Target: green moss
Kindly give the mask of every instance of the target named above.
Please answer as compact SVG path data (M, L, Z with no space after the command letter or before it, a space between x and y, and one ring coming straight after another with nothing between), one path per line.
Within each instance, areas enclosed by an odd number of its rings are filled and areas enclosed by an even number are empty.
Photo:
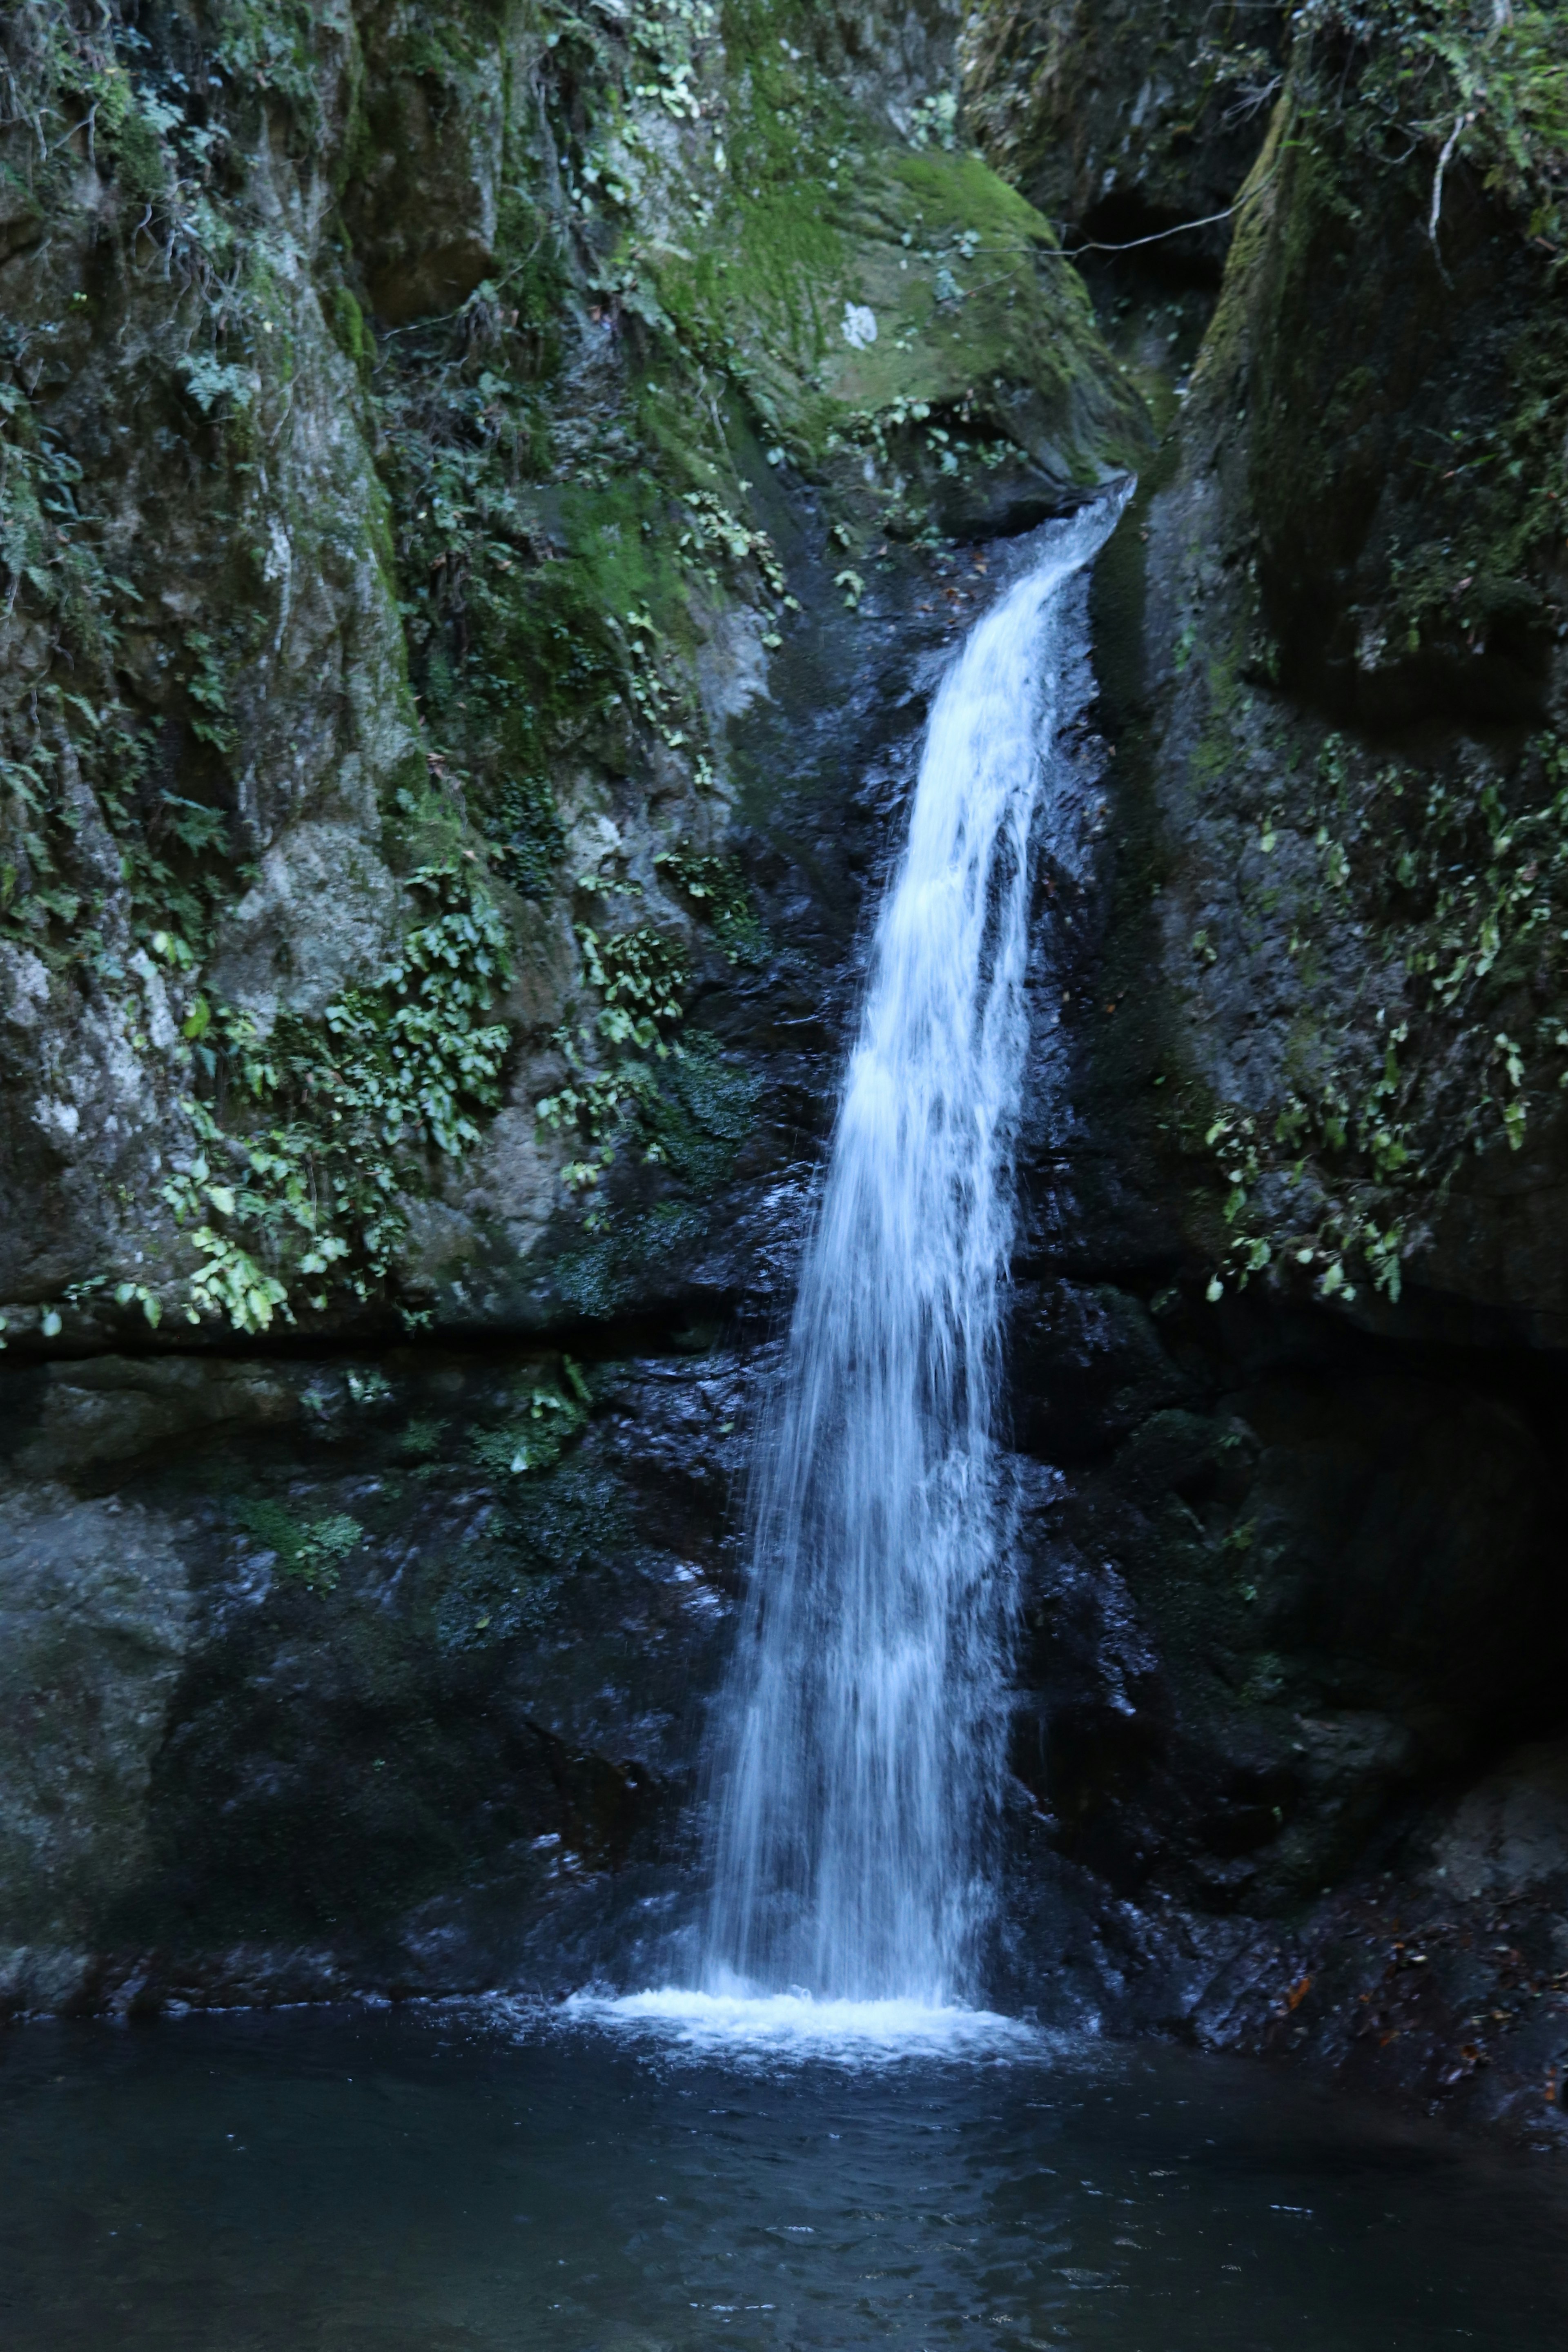
M1095 335L1087 298L1042 218L973 156L905 146L847 105L840 80L820 68L821 28L795 43L775 29L780 12L765 9L726 17L729 62L722 148L712 144L699 215L683 233L657 242L627 228L616 254L631 282L651 284L660 313L691 352L740 383L765 434L809 467L819 467L860 417L919 402L938 409L1012 391L1015 436L1034 452L1088 478L1142 444L1141 412ZM1018 394L1033 394L1037 409L1026 416L1016 407Z
M649 255L662 306L697 349L716 352L739 373L764 426L808 466L818 466L859 418L921 402L932 409L979 403L1035 455L1052 448L1058 463L1088 470L1125 460L1142 441L1140 413L1096 336L1082 284L1057 251L1047 224L973 158L870 150L856 163L854 187L816 183L799 165L750 194L732 187L699 253ZM1023 415L1006 395L1033 393L1039 409Z
M648 1278L701 1242L709 1203L732 1177L741 1154L753 1131L762 1082L707 1032L693 1029L655 1063L630 1063L624 1057L595 1080L580 1078L541 1111L554 1125L574 1121L594 1155L566 1175L582 1188L597 1186L631 1144L640 1169L655 1171L663 1196L648 1203L647 1177L637 1179L637 1192L609 1207L590 1207L582 1244L562 1253L551 1265L551 1288L573 1310L596 1319L610 1318L647 1291Z
M521 326L505 329L479 362L450 361L451 327L442 323L388 352L376 382L395 515L396 563L414 683L435 742L437 765L522 887L542 891L559 855L548 777L568 748L623 765L630 723L699 758L704 739L697 700L676 658L694 639L667 488L645 462L630 406L605 414L606 460L547 490L533 487L546 459L548 404L526 382Z
M639 474L590 486L567 485L561 499L561 512L570 553L572 592L581 610L604 614L625 629L637 614L647 615L657 635L689 639L689 626L682 579L668 525L666 499L651 474Z
M357 299L348 287L339 284L331 289L324 305L328 323L338 347L367 383L377 356L374 341Z
M580 1451L531 1476L514 1476L503 1469L504 1486L497 1507L478 1540L465 1545L426 1577L428 1622L437 1647L447 1652L482 1652L539 1631L559 1609L566 1582L609 1562L623 1563L638 1541L623 1484L601 1471Z
M1190 382L1194 422L1209 408L1238 396L1241 375L1253 352L1257 281L1266 268L1282 220L1290 221L1290 175L1310 164L1302 161L1292 137L1296 114L1289 93L1275 109L1262 150L1239 190L1231 247L1215 309Z
M1329 5L1298 51L1290 84L1254 178L1195 390L1249 405L1251 495L1276 568L1323 627L1332 616L1323 591L1353 579L1362 653L1385 667L1432 651L1458 661L1556 622L1560 613L1543 571L1568 496L1568 319L1550 290L1563 254L1557 206L1568 179L1553 125L1568 104L1568 67L1544 45L1545 11L1521 6L1506 20L1465 0L1423 0L1363 18ZM1440 362L1435 355L1461 332L1439 225L1429 231L1439 160L1450 174L1471 166L1514 212L1511 232L1493 216L1484 260L1455 258L1470 275L1462 339ZM1405 337L1424 338L1423 383L1394 417L1389 407L1388 291L1399 287Z
M1240 726L1247 698L1239 678L1240 660L1234 650L1214 654L1205 660L1205 721L1189 757L1189 772L1197 788L1206 795L1237 773L1244 761L1247 745ZM1179 640L1176 666L1179 673L1185 667ZM1194 640L1187 640L1187 650Z
M718 1040L704 1031L692 1029L661 1074L658 1097L648 1106L645 1125L659 1160L695 1201L711 1200L732 1176L739 1155L752 1134L762 1086L753 1073L725 1056Z

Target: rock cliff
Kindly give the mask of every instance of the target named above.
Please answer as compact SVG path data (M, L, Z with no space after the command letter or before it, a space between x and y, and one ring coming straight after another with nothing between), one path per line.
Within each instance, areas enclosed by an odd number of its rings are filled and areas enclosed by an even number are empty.
M799 7L783 2L26 4L7 16L0 96L0 1297L4 1297L0 1992L13 2010L567 1981L656 1931L675 1898L704 1695L727 1638L747 1448L826 1125L868 899L889 847L934 667L1025 530L1129 469L1141 485L1091 591L1100 698L1073 837L1047 846L1037 924L1038 1033L1012 1358L1024 1570L1005 1962L1018 1997L1111 2024L1278 2048L1552 2131L1568 1930L1556 1449L1563 1441L1568 449L1563 18L1550 6L1079 7L1073 0Z
M987 541L1068 507L1147 446L1144 414L1045 220L955 135L953 12L669 5L70 7L15 9L5 26L4 521L0 1242L10 1685L0 1938L11 2005L479 1980L517 1965L531 1920L677 1819L735 1536L735 1477L832 1092L865 884L882 856L931 661L985 595Z
M1034 1946L1087 1892L1099 1924L1067 1936L1099 2002L1218 2040L1297 2048L1358 2074L1555 2130L1568 1881L1550 1829L1561 1762L1563 1602L1553 1488L1563 1429L1561 1307L1563 723L1568 689L1561 20L1550 11L1347 10L1299 12L1271 115L1248 157L1215 138L1206 188L1232 210L1223 283L1199 337L1200 262L1173 239L1101 261L1100 304L1130 357L1171 353L1174 413L1097 587L1103 724L1115 753L1092 935L1064 978L1078 1126L1031 1185L1041 1213L1019 1293L1018 1376L1029 1449L1052 1473L1036 1500L1031 1633L1020 1717L1021 1842L1067 1875L1034 1922ZM1132 236L1155 235L1165 204L1158 154ZM1108 90L1118 86L1115 17L1097 55ZM1037 12L1054 40L1069 12Z

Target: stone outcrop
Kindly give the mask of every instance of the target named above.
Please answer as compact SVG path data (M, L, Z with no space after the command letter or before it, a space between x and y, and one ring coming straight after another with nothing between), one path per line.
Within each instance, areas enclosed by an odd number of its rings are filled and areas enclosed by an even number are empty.
M1167 243L1166 259L1205 277L1223 260L1229 240L1228 213L1253 163L1283 80L1287 10L1271 5L1207 6L1186 0L984 0L971 15L963 37L967 111L987 153L1050 219L1071 228L1073 240L1124 241L1154 236Z

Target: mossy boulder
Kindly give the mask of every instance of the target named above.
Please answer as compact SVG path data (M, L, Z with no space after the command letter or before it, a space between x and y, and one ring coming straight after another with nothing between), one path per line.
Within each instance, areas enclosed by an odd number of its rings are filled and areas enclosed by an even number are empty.
M634 108L605 142L598 170L621 225L608 258L626 309L671 325L683 346L729 376L751 411L772 461L864 488L872 512L900 526L904 506L954 508L953 477L970 480L983 507L985 475L1023 467L1061 493L1085 488L1133 464L1148 444L1142 406L1098 336L1087 296L1044 220L974 153L959 150L951 92L882 109L857 100L854 75L824 69L820 41L796 46L787 9L727 15L721 46L697 52L688 119L679 126Z
M1284 680L1345 717L1384 725L1434 713L1527 724L1542 719L1552 699L1552 650L1568 602L1561 518L1568 493L1568 324L1550 257L1464 163L1448 169L1436 235L1432 170L1368 159L1349 125L1298 90L1283 104L1258 170L1205 358L1195 382L1194 431L1209 417L1246 417L1247 494L1257 523L1258 573Z
M810 173L798 158L770 184L725 194L700 254L655 251L649 256L661 305L693 339L731 349L763 425L795 460L813 471L850 443L868 453L890 428L920 444L928 419L967 425L977 454L1005 441L1061 488L1090 486L1135 463L1146 444L1142 411L1098 337L1087 295L1042 217L975 156L931 151L911 153L858 144L830 181ZM742 178L764 167L742 154L730 168Z

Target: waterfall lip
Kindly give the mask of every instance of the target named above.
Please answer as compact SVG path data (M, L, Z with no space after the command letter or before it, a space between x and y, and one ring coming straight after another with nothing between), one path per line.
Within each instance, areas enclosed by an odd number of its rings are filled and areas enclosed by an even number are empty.
M914 2060L999 2060L1040 2056L1052 2039L1032 2022L957 2004L931 2004L910 1999L859 2000L822 1998L802 1991L760 1995L718 1992L669 1986L621 1996L579 1993L567 1998L556 2013L565 2021L635 2036L665 2049L731 2061L826 2061L858 2067L894 2065Z
M1004 491L999 504L981 504L951 515L943 533L953 545L999 547L1031 537L1044 527L1071 520L1108 497L1131 495L1137 478L1129 468L1110 468L1101 479L1090 484L1070 482L1033 458L1022 467L1010 489Z

